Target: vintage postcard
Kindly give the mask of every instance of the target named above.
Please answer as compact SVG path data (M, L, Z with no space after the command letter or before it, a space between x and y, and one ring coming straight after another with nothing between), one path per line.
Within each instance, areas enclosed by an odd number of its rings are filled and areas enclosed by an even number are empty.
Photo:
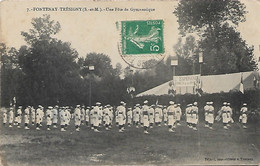
M0 6L0 166L39 166L43 165L54 166L103 165L260 165L260 55L260 0L113 0L109 1L99 0L59 0L55 1L45 0L1 0Z

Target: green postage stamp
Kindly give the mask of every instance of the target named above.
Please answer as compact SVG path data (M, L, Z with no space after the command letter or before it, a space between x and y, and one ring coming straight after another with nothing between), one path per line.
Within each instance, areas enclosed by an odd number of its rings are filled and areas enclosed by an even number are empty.
M121 39L119 51L123 60L131 66L137 68L149 68L153 67L157 64L162 61L165 55L163 30L164 30L164 20L135 20L133 21L121 21L121 25L118 27L121 27L120 32L121 36L120 37Z
M132 54L130 55L141 54L160 54L164 53L163 32L163 20L148 20L144 21L122 21L121 23L122 29L121 27L122 41L122 53L123 55L127 55Z

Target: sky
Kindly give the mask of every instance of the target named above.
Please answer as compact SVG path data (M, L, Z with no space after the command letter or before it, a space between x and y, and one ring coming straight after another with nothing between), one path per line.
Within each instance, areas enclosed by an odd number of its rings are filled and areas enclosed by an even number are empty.
M120 41L120 31L117 31L116 22L131 20L149 20L164 19L164 33L165 55L168 56L173 56L174 52L173 47L177 42L179 35L177 19L173 13L174 10L177 5L177 1L114 1L107 2L97 1L93 2L89 1L28 1L8 0L10 1L2 1L0 11L0 41L5 43L9 47L16 47L18 50L20 46L25 44L23 37L21 35L21 31L28 31L31 27L31 19L35 17L40 17L44 14L50 14L52 19L61 23L61 30L56 36L57 38L70 43L78 52L80 57L85 57L89 53L93 52L106 54L110 57L114 66L119 62L124 66L128 66L122 59L118 51L118 44ZM238 30L240 31L243 38L247 42L249 46L254 45L256 58L260 55L260 37L258 37L260 33L260 0L242 0L245 5L248 12L246 16L247 21L239 25ZM100 8L104 11L64 11L66 7L72 8L77 7L82 10L94 8ZM135 11L132 9L138 9L141 8L155 10L150 12L144 11ZM58 11L43 11L47 7L53 9L57 6ZM124 9L122 11L110 11L116 8ZM123 11L126 7L129 11Z

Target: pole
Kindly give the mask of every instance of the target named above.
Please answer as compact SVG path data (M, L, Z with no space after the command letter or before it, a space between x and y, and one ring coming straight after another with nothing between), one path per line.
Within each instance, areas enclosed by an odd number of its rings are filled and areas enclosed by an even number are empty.
M91 107L91 85L92 73L90 76L90 80L89 93L89 107Z
M200 63L200 75L202 75L202 63Z

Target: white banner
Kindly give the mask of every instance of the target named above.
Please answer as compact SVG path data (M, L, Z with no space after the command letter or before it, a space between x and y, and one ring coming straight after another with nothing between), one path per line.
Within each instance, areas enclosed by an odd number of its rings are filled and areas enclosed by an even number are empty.
M192 86L196 86L194 85L198 82L200 82L200 75L187 75L185 76L174 76L174 85L177 87L181 87Z

